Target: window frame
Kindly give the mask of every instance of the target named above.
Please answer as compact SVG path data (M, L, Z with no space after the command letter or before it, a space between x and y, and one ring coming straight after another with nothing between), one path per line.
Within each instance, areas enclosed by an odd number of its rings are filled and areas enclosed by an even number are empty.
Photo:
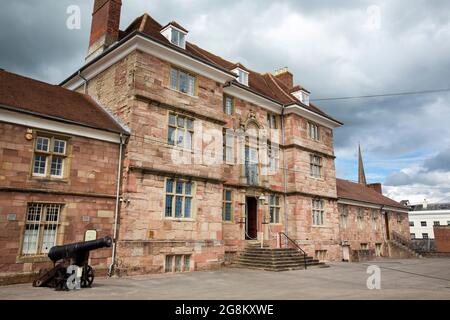
M421 227L427 227L427 221L420 221Z
M235 153L234 149L235 141L235 137L234 130L230 129L223 129L223 160L225 164L234 165L235 163ZM231 142L231 145L228 143Z
M36 202L28 202L27 204L24 223L20 241L20 257L24 258L33 257L39 257L47 255L50 249L57 244L58 238L59 227L61 224L61 218L64 207L64 203ZM35 252L30 252L29 245L26 251L25 249L25 244L31 242L26 240L27 227L32 225L37 226L37 235L33 235L32 237L36 237L36 245ZM53 245L50 246L47 251L44 251L44 244L47 242L45 232L47 226L52 226L54 229L54 234ZM55 213L48 213L52 209L57 209L56 220L48 220L49 215L55 215ZM31 207L39 207L39 213L31 212ZM30 215L35 218L38 214L40 219L36 220L30 219Z
M32 178L58 180L64 180L67 176L68 168L67 168L69 156L69 144L70 138L56 134L54 134L47 132L36 132L34 136L33 149L33 153L30 174ZM37 157L44 157L44 173L35 172L36 166ZM52 174L54 160L61 159L60 169L60 175ZM64 152L55 151L55 141L64 142ZM47 150L38 149L39 142L38 144L39 139L47 139Z
M234 114L235 110L235 101L234 97L230 96L231 95L224 94L223 99L223 111L225 114L230 116ZM230 113L227 112L227 107L228 109L227 103L227 99L229 99L231 100L231 104L230 109L231 107Z
M175 254L166 254L164 257L164 268L163 266L164 273L178 273L189 272L191 271L191 267L192 255L190 254L179 254L173 253ZM180 260L180 266L178 270L177 268L177 261L178 257Z
M278 130L278 115L274 113L270 112L267 112L266 123L268 128L271 129Z
M278 173L280 166L280 148L279 144L273 143L269 140L267 140L267 152L269 172L270 174L274 174Z
M310 154L310 177L317 179L322 179L323 177L323 157L320 156L316 154ZM318 171L318 176L317 174Z
M307 135L309 139L316 141L320 141L321 139L320 126L317 124L313 122L309 121L307 121Z
M339 222L342 229L346 229L348 228L348 224L349 206L345 204L340 204L338 209L340 212L339 211L340 218Z
M233 209L233 190L228 188L224 188L223 192L223 196L222 205L223 205L222 210L222 221L225 222L233 222L233 216L234 218ZM229 219L226 219L226 215L227 203L230 207L230 215ZM230 192L230 200L227 200L226 194L228 193L226 192Z
M187 115L175 112L170 111L168 112L167 129L167 144L173 147L192 152L194 152L195 127L195 119ZM178 144L179 131L183 131L183 145ZM190 132L191 138L190 144L191 143L190 147L186 146L187 137ZM184 118L184 126L180 126L179 122L179 118ZM175 124L171 124L171 116L175 117ZM170 132L172 128L174 136L172 142L171 139ZM191 130L188 126L189 121L193 122Z
M186 221L195 219L194 213L195 211L194 206L194 202L196 189L196 185L193 181L173 178L166 178L164 181L164 197L163 218L170 220L181 220ZM181 207L182 209L181 216L177 216L176 210L177 202L176 203L178 197L182 197ZM189 215L190 216L186 217L186 198L190 198L190 210ZM169 195L171 198L171 214L169 217L167 214L168 205L167 201ZM182 182L182 193L177 193L177 184ZM191 190L190 194L186 194L186 184L190 182ZM172 181L172 188L171 193L167 191L169 181Z
M358 229L362 230L364 227L364 215L365 211L364 208L357 208L357 212L356 216L357 224Z
M317 198L316 199L312 199L312 226L324 226L325 224L325 202L323 199ZM321 203L320 207L317 207L314 205L318 203ZM317 222L321 222L322 223L317 223Z
M281 209L281 198L279 194L273 194L269 195L269 223L272 224L281 224L281 214L282 216Z
M185 94L191 97L195 97L197 96L198 86L198 79L197 75L184 69L174 66L170 66L169 77L169 88L180 93ZM186 84L188 88L187 92L183 92L181 86L181 74L185 74L187 80ZM176 74L176 83L174 88L172 80L172 74L175 70ZM192 95L189 91L189 81L191 77L193 79L192 90Z

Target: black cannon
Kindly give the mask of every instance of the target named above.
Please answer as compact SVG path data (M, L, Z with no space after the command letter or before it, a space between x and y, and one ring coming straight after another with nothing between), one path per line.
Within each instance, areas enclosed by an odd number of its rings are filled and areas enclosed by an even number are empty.
M90 251L106 247L111 247L113 242L112 238L108 236L95 240L51 247L48 256L53 262L55 266L51 269L40 269L39 276L33 283L33 287L49 287L54 288L57 290L67 290L67 280L70 275L67 271L68 267L72 265L75 265L83 269L80 281L81 287L89 287L92 285L94 278L94 271L92 267L88 265L89 255Z

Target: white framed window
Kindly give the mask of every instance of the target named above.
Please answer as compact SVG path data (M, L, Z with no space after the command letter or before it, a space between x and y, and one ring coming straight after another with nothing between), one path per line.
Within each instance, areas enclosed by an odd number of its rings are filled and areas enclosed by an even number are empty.
M171 218L188 219L192 217L193 188L194 186L192 182L188 181L184 181L172 179L166 179L165 206L165 218Z
M369 247L368 243L361 243L360 246L361 250L368 250L369 248Z
M416 238L416 237L415 233L410 233L411 240L415 240Z
M196 76L176 68L172 67L170 73L170 85L171 89L193 96L195 95L196 80Z
M177 45L178 47L185 48L185 34L176 29L172 28L171 35L171 43Z
M429 237L428 233L422 233L422 238L425 239L429 239Z
M166 273L179 272L189 272L191 268L191 255L166 255L165 258L165 262L164 269Z
M194 124L194 119L183 115L179 115L171 112L169 113L168 128L168 144L190 150L193 150Z
M269 172L270 174L274 174L278 172L278 168L280 167L279 161L280 163L279 146L280 145L270 142L272 141L268 141L267 144L267 154L269 162Z
M51 248L55 245L62 206L62 204L30 203L27 205L27 211L22 244L21 254L25 256L30 255L40 255L48 253Z
M312 202L312 219L313 225L317 225L316 226L325 224L324 223L324 201L320 199L313 199Z
M269 197L269 201L270 211L269 209L270 217L270 223L275 224L279 224L280 222L280 208L281 210L280 201L280 196L278 195L270 195Z
M315 250L315 259L316 259L320 261L326 261L327 259L327 250Z
M249 77L249 73L246 71L240 68L237 68L233 70L236 75L237 73L238 78L238 82L246 86L248 86Z
M360 208L359 208L357 210L357 224L359 229L363 229L364 221L364 209Z
M224 113L228 115L232 115L234 112L234 98L230 96L226 95L224 95L223 102L223 109Z
M310 175L311 177L320 178L322 177L322 157L312 154L310 154Z
M228 189L224 189L223 196L223 221L228 221L228 222L232 221L233 215L233 211L232 213L233 208L232 201L232 190Z
M32 171L32 175L36 177L63 178L64 174L65 163L67 155L67 141L53 136L48 136L38 135L35 140L35 144Z
M319 127L318 125L311 122L307 122L307 128L308 138L316 141L320 140L320 132Z
M339 205L340 220L340 224L341 228L346 229L348 225L348 205Z
M427 226L427 222L425 221L421 221L421 227L426 227Z
M410 227L414 227L414 221L409 221L409 225Z
M226 164L234 164L234 130L230 129L224 129L223 132L223 159Z
M433 226L440 226L440 222L438 221L433 221Z
M306 105L309 105L309 100L310 102L309 95L307 92L302 91L301 94L301 102Z
M278 116L274 114L270 113L267 113L267 127L271 129L277 129L278 127Z

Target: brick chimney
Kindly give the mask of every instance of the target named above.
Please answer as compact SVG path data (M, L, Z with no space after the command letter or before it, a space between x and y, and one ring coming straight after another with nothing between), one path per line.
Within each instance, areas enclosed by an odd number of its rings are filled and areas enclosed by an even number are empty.
M282 82L282 83L286 85L288 89L292 89L294 85L293 84L293 74L289 72L288 68L286 67L275 71L275 77Z
M93 9L91 29L88 54L85 61L88 62L106 50L111 45L117 41L119 36L119 30L122 0L95 0Z
M382 194L382 184L380 183L370 183L372 184L367 184L367 188L368 187L374 190L380 194Z

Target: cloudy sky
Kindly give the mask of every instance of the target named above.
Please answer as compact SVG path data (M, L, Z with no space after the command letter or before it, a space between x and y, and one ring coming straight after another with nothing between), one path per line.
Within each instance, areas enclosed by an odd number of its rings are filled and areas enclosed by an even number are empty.
M363 1L359 0L285 1L254 0L250 1L176 0L123 0L121 28L125 28L135 17L147 12L163 24L175 19L190 31L188 40L232 61L239 61L248 67L261 72L269 72L286 65L295 76L295 81L310 90L314 99L445 89L450 88L450 2L446 0L418 1ZM380 97L367 99L325 100L315 102L326 112L345 123L343 127L335 130L335 144L337 175L343 179L357 180L357 142L361 142L368 180L372 182L383 182L385 193L397 200L408 199L417 204L426 198L430 201L450 201L450 91L429 94ZM82 65L87 49L93 0L18 0L2 1L0 15L0 68L57 84ZM81 29L71 30L66 27L67 9L71 5L78 5L81 10Z

